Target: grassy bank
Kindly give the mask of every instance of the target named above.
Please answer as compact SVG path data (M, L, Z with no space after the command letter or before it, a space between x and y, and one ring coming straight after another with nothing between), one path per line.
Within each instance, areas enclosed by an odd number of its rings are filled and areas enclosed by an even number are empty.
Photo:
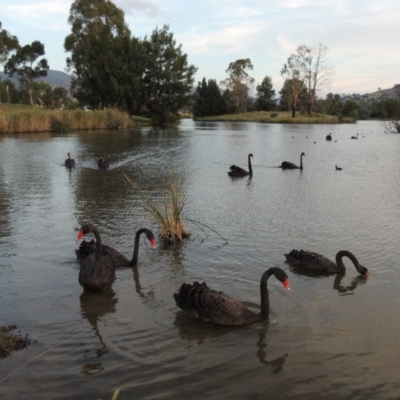
M45 109L27 106L5 105L0 105L0 133L18 133L41 132L62 132L84 130L107 129L126 129L150 125L150 120L140 117L131 117L126 113L113 109L98 111L70 110L55 110Z
M242 122L278 123L297 124L327 124L350 123L356 122L351 118L344 118L340 119L336 116L326 115L319 115L321 116L314 115L311 117L298 113L296 117L292 119L291 112L276 112L257 111L245 113L231 114L218 116L199 118L195 119L198 121L219 121Z

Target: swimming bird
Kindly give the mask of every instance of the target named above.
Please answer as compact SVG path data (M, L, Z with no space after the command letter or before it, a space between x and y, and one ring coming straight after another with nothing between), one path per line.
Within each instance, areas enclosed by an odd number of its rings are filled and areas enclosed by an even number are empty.
M106 156L104 156L98 160L98 168L104 170L109 169L109 162Z
M293 249L289 254L285 254L286 260L295 267L301 269L327 273L345 273L346 269L343 262L343 257L348 257L353 263L357 271L364 276L368 276L368 269L360 264L354 254L346 250L339 251L336 255L336 264L324 256L317 253L301 250L300 251Z
M302 159L305 154L303 151L300 156L300 167L296 165L293 163L286 161L282 162L280 168L285 169L298 169L302 170L303 168L303 163Z
M83 288L94 292L103 290L108 287L110 287L116 278L115 272L115 268L113 267L111 257L103 253L102 248L100 235L98 230L95 229L90 231L93 232L96 238L96 250L83 259L80 259L81 268L79 274L79 283ZM77 240L81 239L85 230L86 224L78 233Z
M233 165L230 166L230 170L228 173L229 176L234 177L242 177L252 175L253 173L251 161L251 158L253 158L253 154L249 153L251 154L248 154L248 165L249 171L247 171L239 166Z
M261 310L257 313L246 307L235 299L221 291L217 291L210 288L204 283L195 282L192 284L182 284L178 292L174 294L174 298L178 307L190 315L203 321L224 325L241 325L248 324L267 319L269 315L269 298L267 286L267 280L272 274L283 284L286 289L290 290L289 280L287 274L281 269L276 266L265 271L261 278L260 284L261 300Z
M133 255L131 260L129 260L123 255L113 248L109 246L101 244L102 254L109 257L114 268L134 266L138 264L139 241L141 234L145 234L150 243L152 248L156 248L156 242L155 237L152 231L146 228L142 228L137 231L135 235ZM78 259L84 259L97 251L97 244L93 240L89 242L85 241L81 242L79 249L75 250ZM96 235L100 236L98 230L93 224L86 224L81 229L78 238L80 239L87 234L93 232L97 239Z
M65 161L65 167L68 167L66 168L71 169L75 167L75 160L71 158L71 156L69 152L67 153L67 157Z

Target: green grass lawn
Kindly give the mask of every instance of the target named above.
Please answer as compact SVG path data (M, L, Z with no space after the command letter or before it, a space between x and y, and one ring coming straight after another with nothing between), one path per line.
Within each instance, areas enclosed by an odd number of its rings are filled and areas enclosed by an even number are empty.
M297 113L296 117L292 119L291 112L256 111L252 112L242 113L208 117L197 118L198 121L219 121L242 122L278 123L299 124L326 124L349 123L356 122L351 118L342 118L340 121L337 116L325 115L314 115L310 117L308 115L304 115Z

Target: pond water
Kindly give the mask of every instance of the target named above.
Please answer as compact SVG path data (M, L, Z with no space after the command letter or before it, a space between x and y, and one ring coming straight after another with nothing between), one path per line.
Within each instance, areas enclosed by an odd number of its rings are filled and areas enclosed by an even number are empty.
M395 399L400 397L400 361L398 356L400 319L398 225L400 218L400 135L385 134L382 122L359 122L353 125L281 125L246 123L198 123L185 119L176 130L143 129L132 132L87 132L58 135L45 134L0 136L0 325L14 324L32 339L31 346L0 361L0 398L5 399L110 399L115 389L120 389L119 399L219 398L282 399ZM101 293L85 293L78 282L79 267L74 250L79 246L75 240L79 227L90 220L99 228L103 241L128 256L132 254L134 232L144 226L159 234L159 230L123 178L125 173L147 193L155 194L173 166L193 173L188 189L185 216L207 226L188 224L193 233L189 241L180 246L167 247L159 242L155 251L142 237L137 268L117 269L117 278L111 289ZM293 290L287 292L273 276L268 283L271 305L270 320L241 327L223 327L195 320L176 307L173 295L183 282L204 281L257 309L260 302L259 281L263 272L274 265L286 270ZM369 278L359 277L348 258L345 277L304 275L286 263L283 255L294 248L318 252L333 260L338 250L351 250L370 272ZM226 174L233 162L247 169L247 155L253 152L253 178L232 179ZM305 152L304 171L275 168L285 159L299 164L300 152ZM107 153L111 169L99 172L96 160ZM63 166L68 151L76 161L76 168L70 172ZM331 143L324 138L332 131Z

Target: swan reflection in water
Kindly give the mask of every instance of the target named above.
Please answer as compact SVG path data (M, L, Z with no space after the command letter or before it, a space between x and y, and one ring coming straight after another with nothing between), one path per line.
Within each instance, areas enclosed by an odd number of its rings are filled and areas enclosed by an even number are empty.
M289 354L285 354L275 359L269 360L267 358L266 344L267 333L270 325L268 321L262 322L258 325L227 326L208 323L188 317L183 311L176 314L174 325L178 327L180 337L189 342L193 342L197 345L201 345L205 343L232 333L238 334L238 340L240 340L240 335L243 331L247 338L257 338L256 345L257 349L255 355L260 363L269 367L272 374L278 374L283 370L283 366Z
M283 370L283 366L289 354L285 354L282 356L270 361L266 359L266 351L265 349L267 345L265 342L267 330L268 330L268 325L259 330L259 338L257 342L257 347L258 349L256 354L258 359L259 359L260 363L271 367L271 373L277 374Z
M362 285L366 284L367 280L365 276L363 275L359 275L353 278L351 281L350 285L346 286L342 285L342 279L344 278L345 274L345 273L341 274L337 274L334 281L334 285L333 288L338 292L340 296L349 295L353 295L356 288L359 284Z
M93 330L101 345L101 346L96 352L96 358L99 358L108 353L107 345L105 343L99 330L99 322L100 318L112 313L115 313L118 300L112 288L108 288L101 292L90 292L85 290L80 297L81 315L88 320ZM104 369L101 363L88 363L83 365L81 371L85 375L92 375L102 371ZM88 358L90 357L87 353L84 358Z

